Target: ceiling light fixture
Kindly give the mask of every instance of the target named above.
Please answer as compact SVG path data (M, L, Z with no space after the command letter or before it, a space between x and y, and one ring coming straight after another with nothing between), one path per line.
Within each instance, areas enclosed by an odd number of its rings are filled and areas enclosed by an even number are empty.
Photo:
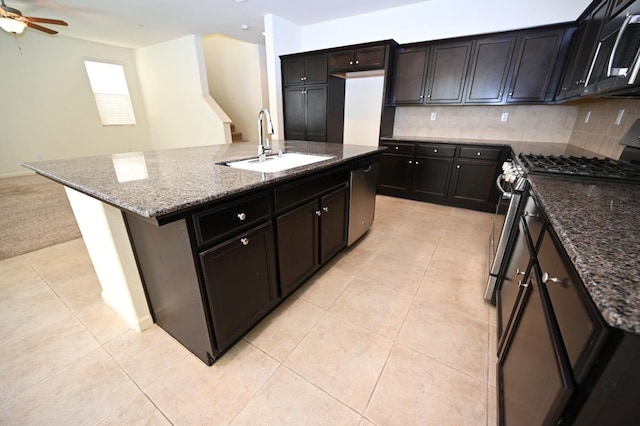
M18 20L4 17L0 17L0 27L7 32L11 33L18 34L22 33L27 25L25 22Z

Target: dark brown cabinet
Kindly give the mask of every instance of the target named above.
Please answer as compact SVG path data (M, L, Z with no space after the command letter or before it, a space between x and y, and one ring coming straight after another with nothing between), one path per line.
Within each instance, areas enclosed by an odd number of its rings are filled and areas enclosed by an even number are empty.
M558 61L561 46L565 43L566 29L560 28L558 29L542 29L525 31L520 36L519 45L514 69L506 102L511 103L521 103L553 101L556 87L554 75L559 72Z
M327 83L328 74L327 69L327 54L312 54L310 55L300 55L281 59L283 84L286 86L293 85L318 84Z
M280 285L282 296L289 294L346 245L347 241L348 211L348 170L344 169L315 176L276 189L276 208L279 213L276 220Z
M497 193L495 186L499 166L507 156L508 149L500 147L429 143L384 142L381 144L389 148L381 155L379 174L378 192L382 194L451 205L486 211L494 211L497 200Z
M396 65L394 75L394 87L393 102L396 104L423 104L426 80L426 74L429 58L429 47L423 48L405 49L398 52L396 59Z
M332 51L328 53L328 69L330 73L335 72L347 72L380 69L384 68L386 63L387 45L365 47L354 49Z
M471 41L437 44L431 47L431 54L430 65L427 77L427 89L424 100L425 103L462 103L465 80L471 52Z
M269 222L221 243L199 254L214 330L214 334L217 346L220 351L226 350L278 303L276 273L275 250L272 226Z
M605 18L609 4L609 0L603 0L600 4L596 5L592 12L580 22L573 36L572 44L568 56L565 72L558 94L557 99L564 100L576 97L581 96L588 76L598 42L598 37L605 21Z
M505 90L511 68L516 41L516 35L485 38L473 41L473 51L464 103L479 103L483 104L502 103L504 99Z
M507 339L504 351L499 359L497 368L498 402L498 424L507 426L516 425L555 425L566 406L574 390L570 372L568 368L560 339L539 280L539 272L533 272L523 286L522 302L515 316L513 328Z
M495 181L498 174L499 161L501 154L501 149L497 148L475 147L461 147L459 157L456 163L451 181L451 198L463 202L469 202L483 204L489 204L495 191Z
M285 135L286 139L295 140L305 140L322 142L327 140L327 91L328 89L326 85L309 85L311 86L289 87L284 89L284 113Z

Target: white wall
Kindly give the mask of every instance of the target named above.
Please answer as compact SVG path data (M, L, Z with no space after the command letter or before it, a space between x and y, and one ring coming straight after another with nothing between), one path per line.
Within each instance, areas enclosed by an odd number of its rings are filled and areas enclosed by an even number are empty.
M345 117L343 138L343 143L348 144L374 146L379 145L379 132L383 95L384 75L360 77L352 77L347 79L345 83Z
M230 119L215 102L209 94L201 37L193 35L180 38L135 50L135 59L138 71L154 149L163 149L216 144L231 143L229 127Z
M393 39L401 44L483 33L509 30L568 21L575 21L592 0L485 0L481 1L465 0L431 0L424 2L307 26L301 28L303 51L388 39Z
M207 73L209 93L231 119L237 131L242 132L244 140L257 140L258 132L256 119L259 110L263 107L269 107L264 48L264 45L248 43L220 35L203 36L203 47Z
M32 173L19 165L24 162L108 154L119 152L148 150L152 147L132 50L59 36L53 37L28 29L16 38L0 30L0 177ZM136 126L102 126L84 65L84 59L105 60L123 65L137 122Z

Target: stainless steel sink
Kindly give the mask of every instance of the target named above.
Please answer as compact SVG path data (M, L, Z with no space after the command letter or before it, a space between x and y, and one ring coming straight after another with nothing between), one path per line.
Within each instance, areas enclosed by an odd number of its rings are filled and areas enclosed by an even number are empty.
M265 160L261 161L257 158L221 163L230 167L266 173L278 172L297 167L299 167L327 160L333 158L333 156L289 152L291 153L277 154L267 156Z

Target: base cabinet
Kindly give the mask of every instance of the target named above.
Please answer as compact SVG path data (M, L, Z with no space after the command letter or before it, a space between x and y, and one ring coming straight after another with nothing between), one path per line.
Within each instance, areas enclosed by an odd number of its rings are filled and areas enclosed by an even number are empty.
M217 347L222 351L227 349L278 303L273 225L269 222L215 246L199 255L214 328Z
M498 194L494 184L499 172L499 166L506 158L510 150L508 147L464 145L395 141L381 143L388 148L381 156L379 177L378 192L382 194L450 205L484 211L495 211Z

